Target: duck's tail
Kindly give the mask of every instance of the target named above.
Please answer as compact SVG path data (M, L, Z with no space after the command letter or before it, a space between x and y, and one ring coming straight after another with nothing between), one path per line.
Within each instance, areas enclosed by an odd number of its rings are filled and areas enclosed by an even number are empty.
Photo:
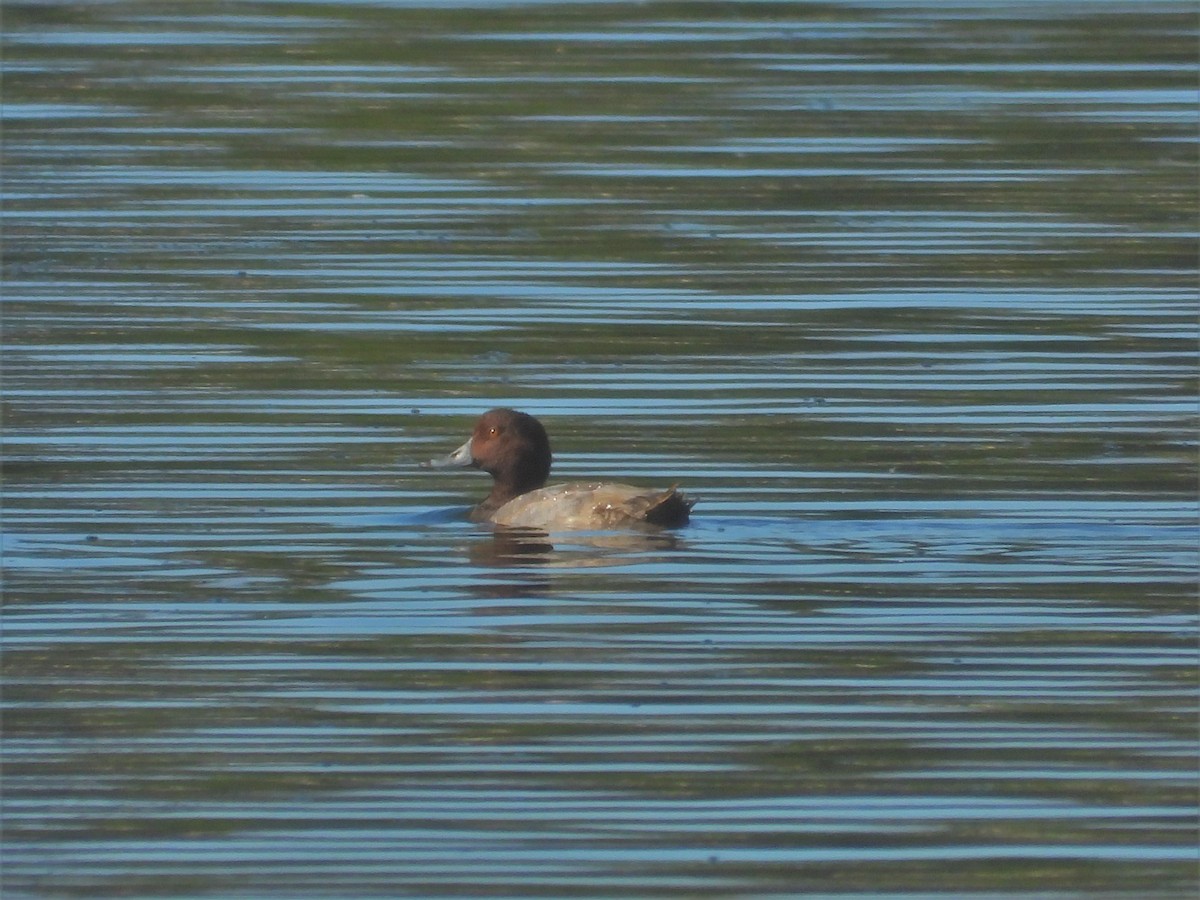
M695 501L678 492L676 484L660 494L651 497L643 515L645 521L654 525L666 527L680 526L688 522L691 510Z

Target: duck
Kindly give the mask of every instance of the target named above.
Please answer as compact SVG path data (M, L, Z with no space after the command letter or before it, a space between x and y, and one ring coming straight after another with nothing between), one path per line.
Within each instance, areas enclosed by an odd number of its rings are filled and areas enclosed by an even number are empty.
M540 421L530 414L507 408L495 408L480 416L466 442L449 454L421 464L428 468L473 467L491 474L494 483L488 496L470 511L470 520L509 527L548 531L567 530L652 529L676 527L687 524L694 501L679 492L675 486L657 491L620 483L592 482L572 482L546 487L553 459L548 434Z

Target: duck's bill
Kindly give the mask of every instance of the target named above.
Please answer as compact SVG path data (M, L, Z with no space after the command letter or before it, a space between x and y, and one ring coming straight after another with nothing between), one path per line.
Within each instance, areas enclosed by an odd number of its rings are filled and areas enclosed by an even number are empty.
M436 468L465 467L473 465L472 442L469 438L463 445L451 453L443 457L438 457L421 464L423 467Z

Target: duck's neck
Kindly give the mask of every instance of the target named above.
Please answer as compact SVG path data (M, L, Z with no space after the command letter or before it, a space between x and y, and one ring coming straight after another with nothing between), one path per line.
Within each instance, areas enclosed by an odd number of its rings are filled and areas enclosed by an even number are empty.
M497 484L493 488L489 495L472 510L471 518L478 521L487 519L496 510L520 494L511 490L502 489L501 485Z
M511 500L528 492L542 487L545 483L545 477L538 474L532 474L522 478L512 478L494 481L492 489L488 496L472 511L471 518L475 520L485 520L496 510Z

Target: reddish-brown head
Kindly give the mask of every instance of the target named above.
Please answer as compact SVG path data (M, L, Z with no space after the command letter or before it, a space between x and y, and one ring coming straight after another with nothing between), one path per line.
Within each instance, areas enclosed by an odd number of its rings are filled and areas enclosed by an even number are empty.
M527 414L506 408L498 408L485 413L476 424L470 440L472 464L491 474L503 493L515 496L544 486L550 472L552 457L549 439L544 428L536 418Z
M477 422L469 439L460 447L445 457L431 460L423 465L432 467L469 466L481 469L492 475L494 481L491 493L475 510L473 517L480 518L512 498L544 486L549 475L552 458L549 440L545 430L537 419L527 414L505 408L497 408L485 413Z

